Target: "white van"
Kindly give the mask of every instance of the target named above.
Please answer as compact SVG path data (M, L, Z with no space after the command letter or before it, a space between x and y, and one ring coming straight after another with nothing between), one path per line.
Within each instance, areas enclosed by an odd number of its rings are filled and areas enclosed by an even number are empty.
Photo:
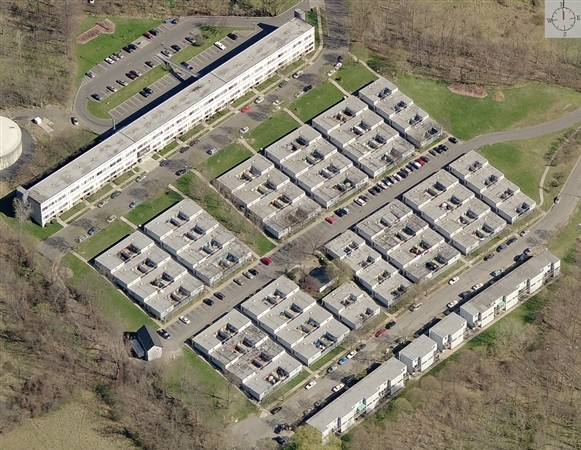
M219 41L217 41L214 45L221 50L225 50L226 48L226 46Z

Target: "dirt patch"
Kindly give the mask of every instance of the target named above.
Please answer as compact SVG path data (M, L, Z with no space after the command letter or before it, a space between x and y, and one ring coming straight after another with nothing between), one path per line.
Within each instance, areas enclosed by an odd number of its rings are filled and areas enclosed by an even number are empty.
M486 90L483 86L464 84L453 84L447 87L452 93L478 98L483 98L488 95Z
M115 25L110 19L105 19L94 26L90 29L82 33L76 37L76 44L84 44L97 37L103 34L113 34L115 31Z
M62 279L69 279L73 277L74 273L70 268L65 267L61 267L59 270L59 274Z
M504 101L505 97L503 93L501 91L497 91L493 94L492 99L497 102L501 102Z

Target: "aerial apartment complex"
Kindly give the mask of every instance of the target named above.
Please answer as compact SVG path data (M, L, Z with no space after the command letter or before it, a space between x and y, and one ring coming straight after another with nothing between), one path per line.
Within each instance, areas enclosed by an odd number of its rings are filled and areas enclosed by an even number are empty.
M31 203L33 220L43 226L79 202L153 153L162 149L171 141L246 93L249 89L267 79L280 68L294 61L314 49L314 27L299 19L292 19L261 40L234 56L224 64L156 107L71 162L34 185L30 189L18 188L17 195Z

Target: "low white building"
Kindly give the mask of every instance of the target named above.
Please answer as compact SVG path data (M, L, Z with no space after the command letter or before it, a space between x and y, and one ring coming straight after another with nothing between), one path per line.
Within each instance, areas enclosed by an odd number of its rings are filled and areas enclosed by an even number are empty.
M484 327L491 323L497 315L515 306L520 301L535 293L546 283L560 274L560 259L545 250L537 255L527 260L514 270L489 287L485 289L460 307L460 315L466 320L469 328Z
M357 419L374 410L383 398L394 396L402 389L407 378L406 366L395 358L391 358L383 364L345 392L332 401L308 420L307 424L318 430L321 434L322 443L326 442L333 433L343 434L356 424Z
M425 371L434 364L437 353L438 355L437 343L427 336L422 334L416 339L399 352L398 359L407 366L408 371L410 375Z
M465 333L467 328L467 321L456 313L451 313L435 325L429 329L429 337L437 343L437 348L441 353L447 349L453 349L463 342Z
M242 388L258 401L262 400L276 389L289 381L302 371L302 364L286 353L282 347L270 339L266 333L255 326L250 319L234 309L229 313L192 338L193 346L223 372L233 377Z
M212 286L225 277L239 269L242 265L253 258L253 254L250 249L192 200L185 199L170 208L144 225L144 231L179 262L207 285Z
M280 239L298 228L311 219L318 215L321 209L319 205L309 198L303 190L291 182L288 176L276 169L273 163L261 155L256 154L221 176L215 181L219 190L245 211L246 216L262 224L266 231L276 238Z
M329 208L349 196L368 182L368 176L355 167L350 159L340 154L338 149L323 138L321 134L308 125L304 125L264 149L264 154L281 170L287 175L314 200L325 208Z
M144 325L139 328L136 334L135 350L138 355L143 354L143 358L147 361L155 360L162 356L163 348L160 338L155 331L150 325Z
M462 254L469 254L490 240L506 227L506 222L491 211L489 206L476 198L474 193L462 185L457 178L444 170L440 170L402 195L403 202L412 208L438 232L451 242Z
M186 268L172 259L170 254L159 247L149 238L139 231L135 232L104 252L95 259L95 266L148 312L159 319L164 319L175 309L179 309L201 293L203 289L202 283L187 272Z
M380 307L363 291L354 282L349 282L342 285L324 297L321 301L322 305L332 313L335 317L346 325L351 329L358 329L365 325L371 319L379 315Z
M503 173L491 165L485 157L474 151L470 151L453 162L448 166L448 170L458 178L495 212L510 224L514 223L532 212L536 207L536 202L521 192L519 187L505 178Z
M249 317L262 329L285 348L292 355L307 366L312 364L330 351L343 341L349 333L349 329L334 318L332 314L317 304L315 299L300 290L298 286L284 275L282 275L264 288L260 290L240 305L240 310Z

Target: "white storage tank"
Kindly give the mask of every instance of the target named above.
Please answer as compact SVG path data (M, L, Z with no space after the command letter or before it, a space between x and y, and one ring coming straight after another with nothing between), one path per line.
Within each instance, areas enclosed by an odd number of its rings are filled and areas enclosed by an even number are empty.
M0 116L0 170L7 168L16 162L22 154L22 133L20 127L15 122L8 118Z

